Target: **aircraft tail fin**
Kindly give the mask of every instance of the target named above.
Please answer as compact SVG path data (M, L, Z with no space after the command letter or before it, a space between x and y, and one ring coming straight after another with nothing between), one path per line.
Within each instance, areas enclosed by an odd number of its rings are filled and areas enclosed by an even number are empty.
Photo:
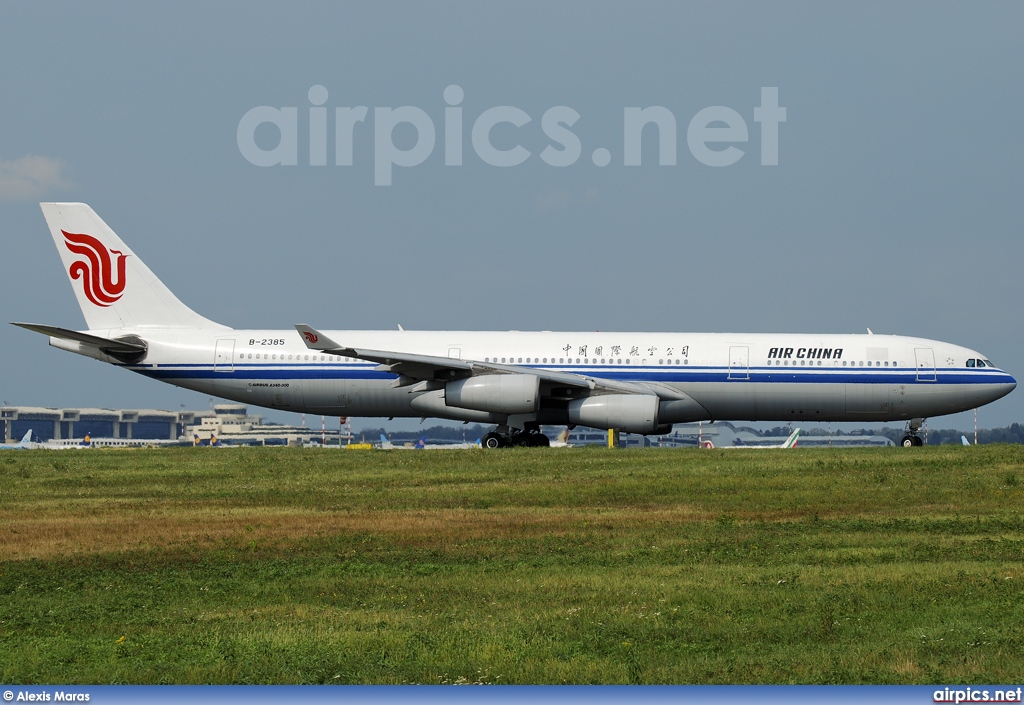
M20 444L28 444L32 442L33 429L29 429L23 438L21 439Z
M802 429L798 428L790 435L782 446L782 448L792 448L796 447L801 430Z
M86 321L89 330L159 327L192 328L226 328L199 315L179 300L88 205L81 203L40 203L41 208Z

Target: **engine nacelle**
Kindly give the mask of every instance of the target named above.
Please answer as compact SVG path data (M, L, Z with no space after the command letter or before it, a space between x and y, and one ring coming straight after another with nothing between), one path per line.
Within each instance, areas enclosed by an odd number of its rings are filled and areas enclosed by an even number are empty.
M426 392L417 396L410 401L411 408L424 416L453 419L482 423L504 423L506 416L478 410L461 408L448 406L445 402L443 389Z
M701 405L687 395L684 399L661 400L659 404L658 418L663 424L688 423L699 421L708 421L712 419L711 414Z
M654 395L602 395L571 401L568 406L568 416L571 423L595 428L614 429L629 433L648 434L665 432L665 426L658 423L659 398Z
M506 414L528 414L537 411L540 401L539 385L540 381L537 376L525 374L513 374L509 375L483 375L450 382L445 385L445 403L449 406Z

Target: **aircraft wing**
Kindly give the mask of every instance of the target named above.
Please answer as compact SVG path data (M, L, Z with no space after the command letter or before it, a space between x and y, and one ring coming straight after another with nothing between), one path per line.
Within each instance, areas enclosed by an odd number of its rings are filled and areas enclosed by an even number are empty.
M689 400L688 396L666 385L648 382L630 382L523 366L389 351L371 350L340 345L321 332L305 324L296 324L296 328L308 348L337 355L361 359L379 363L378 369L400 375L394 386L405 386L424 381L442 382L487 374L528 374L536 376L549 388L564 387L581 390L593 394L653 394L665 400Z

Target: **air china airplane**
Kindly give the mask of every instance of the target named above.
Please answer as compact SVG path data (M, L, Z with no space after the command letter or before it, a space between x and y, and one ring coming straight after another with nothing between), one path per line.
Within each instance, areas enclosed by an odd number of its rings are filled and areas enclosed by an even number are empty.
M302 323L293 330L236 330L204 318L183 304L86 204L44 202L40 205L89 328L85 332L29 323L14 324L49 336L50 345L192 390L258 406L324 415L376 417L432 417L497 425L482 441L482 446L547 445L540 424L595 427L644 434L667 434L674 423L720 420L763 421L908 421L904 446L921 445L917 432L926 417L962 412L995 401L1014 389L1017 381L974 350L938 341L891 335L744 334L607 332L321 331Z

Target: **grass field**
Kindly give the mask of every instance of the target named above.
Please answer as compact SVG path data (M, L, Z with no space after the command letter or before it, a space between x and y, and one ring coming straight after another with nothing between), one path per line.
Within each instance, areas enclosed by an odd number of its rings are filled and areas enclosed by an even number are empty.
M347 452L312 449L192 449L0 453L0 682L18 683L1017 683L1024 673L1024 453L1020 446L942 447L907 449L748 451L513 449L505 451Z

